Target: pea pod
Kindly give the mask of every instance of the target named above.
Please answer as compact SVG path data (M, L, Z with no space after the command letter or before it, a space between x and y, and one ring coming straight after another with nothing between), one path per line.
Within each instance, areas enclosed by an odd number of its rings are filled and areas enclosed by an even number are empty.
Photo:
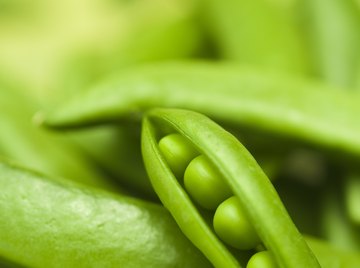
M168 214L161 206L135 199L112 194L61 180L55 182L41 175L7 163L0 162L0 263L8 265L10 263L21 266L30 267L180 267L212 267L205 257L186 239Z
M202 42L200 33L192 19L193 7L189 1L172 1L170 5L161 1L150 1L146 0L134 1L82 2L75 6L72 1L65 1L49 3L40 1L28 3L21 1L1 1L0 18L1 22L0 37L0 73L14 80L26 85L26 93L30 91L37 95L45 103L56 102L67 92L71 94L79 90L84 86L93 82L101 76L121 67L144 61L160 60L168 58L180 58L196 54Z
M237 127L246 126L254 130L265 132L303 141L326 149L340 151L352 155L360 155L360 122L356 117L360 112L359 102L360 96L353 92L341 92L321 83L297 77L268 72L262 72L237 65L225 64L193 63L176 63L152 65L137 68L111 78L84 94L63 105L45 119L46 124L53 127L67 127L98 123L108 121L117 121L127 118L138 119L141 113L154 106L184 108L201 112L219 121L236 125Z
M200 154L205 155L216 170L224 179L223 183L229 187L234 196L238 198L245 212L265 247L272 252L279 267L319 267L318 262L302 237L299 233L288 215L271 183L247 150L230 134L205 116L194 112L172 109L155 109L148 113L143 122L142 141L142 151L146 168L154 188L160 199L173 216L184 233L207 257L216 267L240 267L244 264L238 261L214 233L212 229L206 222L206 214L202 214L200 209L196 207L174 175L159 148L158 142L161 137L170 132L175 132L186 138Z
M39 174L8 163L0 162L0 209L2 217L0 219L0 267L112 267L116 266L137 267L141 265L148 267L212 267L202 255L184 237L179 231L175 224L163 207L127 197L118 196L77 185L68 181L55 182ZM306 237L306 239L320 261L323 268L333 268L342 267L351 268L356 267L360 261L360 257L356 254L337 250L321 240Z

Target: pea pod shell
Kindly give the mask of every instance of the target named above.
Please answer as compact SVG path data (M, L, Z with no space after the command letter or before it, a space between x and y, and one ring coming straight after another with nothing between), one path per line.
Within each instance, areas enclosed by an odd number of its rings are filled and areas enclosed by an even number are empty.
M255 70L243 66L224 64L199 63L194 62L188 63L183 62L152 65L137 68L111 78L84 94L63 105L45 119L46 125L54 127L78 127L82 125L113 121L118 121L125 118L139 119L138 114L156 106L188 109L198 111L219 121L234 124L238 126L249 126L253 129L281 135L300 140L328 149L341 151L353 155L360 156L360 121L356 118L360 111L360 95L353 92L345 92L318 82L297 77Z
M288 215L271 183L248 151L242 146L238 140L208 118L200 114L190 111L171 109L155 109L148 113L143 123L142 150L146 168L154 188L160 199L172 214L182 230L194 244L198 246L216 267L236 267L236 263L212 233L211 229L207 228L192 202L167 165L158 148L155 125L165 130L172 129L189 139L200 152L208 157L225 179L225 183L229 185L244 206L244 209L266 247L273 253L280 267L319 267L318 262Z
M183 235L166 211L160 206L135 199L115 195L67 182L56 182L49 180L43 176L11 165L0 162L0 257L26 267L186 267L212 267L205 258Z

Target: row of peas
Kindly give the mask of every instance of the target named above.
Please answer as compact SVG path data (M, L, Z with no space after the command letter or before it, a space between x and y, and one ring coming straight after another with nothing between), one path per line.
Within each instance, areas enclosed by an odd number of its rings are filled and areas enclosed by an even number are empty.
M213 221L213 227L215 232L220 239L227 244L237 249L241 250L262 249L261 242L253 226L250 222L237 197L233 195L230 188L224 181L222 177L205 155L200 154L192 144L184 137L176 132L165 136L159 141L159 148L170 168L178 180L183 179L183 183L187 192L191 197L201 208L214 212ZM254 254L249 260L247 264L247 268L274 268L278 267L270 251L266 250L262 250Z

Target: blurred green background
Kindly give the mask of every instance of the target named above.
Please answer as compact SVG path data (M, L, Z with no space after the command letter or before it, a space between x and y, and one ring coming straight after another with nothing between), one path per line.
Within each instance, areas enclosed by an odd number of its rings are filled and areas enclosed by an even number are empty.
M125 126L104 126L65 135L38 128L31 120L38 110L49 110L108 76L141 63L182 59L236 62L240 64L320 81L338 90L356 91L360 89L360 0L131 0L0 0L0 157L13 160L29 167L54 176L64 177L94 186L127 193L149 199L154 199L148 184L140 186L129 179L146 177L140 159L127 152L141 151L137 140L138 126L131 123ZM357 168L344 171L326 160L320 152L296 148L288 153L280 168L279 179L274 183L300 230L325 238L342 249L359 250L360 203L360 186Z

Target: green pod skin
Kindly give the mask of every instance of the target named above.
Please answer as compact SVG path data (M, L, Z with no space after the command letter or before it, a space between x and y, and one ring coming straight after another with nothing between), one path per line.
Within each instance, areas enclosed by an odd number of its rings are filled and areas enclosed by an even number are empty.
M188 109L200 112L220 122L237 126L249 127L254 130L302 141L327 151L334 150L351 155L360 156L360 122L356 117L360 112L360 96L355 92L340 91L323 84L296 77L267 72L260 72L249 68L230 64L200 63L188 62L151 65L136 68L108 80L82 95L63 105L45 119L45 125L60 128L76 127L125 119L138 119L140 114L152 107L156 106Z
M102 191L63 181L54 182L36 173L8 164L0 162L0 263L12 263L16 266L35 267L126 267L134 268L143 267L193 267L210 268L211 264L206 259L187 239L180 231L168 212L158 205L131 198L112 194Z
M279 267L287 268L298 267L319 267L317 260L296 228L287 213L271 183L248 151L242 146L238 140L205 116L194 112L172 109L154 109L143 119L142 142L142 150L145 166L155 190L163 204L170 212L184 233L204 254L217 267L243 267L232 254L216 236L187 194L170 169L159 149L158 142L161 136L170 129L174 132L181 134L189 140L201 154L204 154L222 175L236 197L238 197L248 217L266 248L272 252Z

